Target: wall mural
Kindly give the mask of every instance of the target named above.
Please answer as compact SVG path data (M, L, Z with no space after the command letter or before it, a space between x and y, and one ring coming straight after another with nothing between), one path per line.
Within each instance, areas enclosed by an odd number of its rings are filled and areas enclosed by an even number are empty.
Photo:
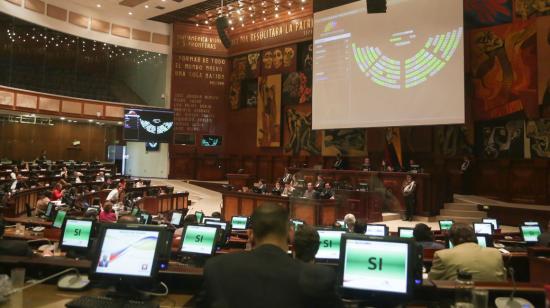
M437 145L440 152L444 157L455 157L459 156L473 153L473 142L470 141L468 137L468 131L467 126L463 125L453 125L449 126L438 126L435 128L436 138Z
M281 74L258 78L257 117L257 147L279 147L281 144Z
M335 156L338 154L345 156L367 156L366 129L340 129L336 130L323 130L322 153L323 156Z
M475 27L492 26L512 22L512 0L464 0L464 11L467 23Z
M285 142L284 153L287 155L292 155L296 156L301 155L321 155L321 131L312 131L312 108L310 104L305 105L299 105L291 107L285 109L285 125L284 138Z
M538 46L537 44L538 60L538 83L539 103L541 105L541 116L550 117L550 16L537 18L537 38Z
M517 18L525 20L537 16L543 16L550 15L550 2L546 0L514 0L514 7L515 15Z
M550 119L540 119L542 120L531 121L527 121L525 126L525 158L550 158Z
M507 115L523 110L530 112L537 110L536 97L537 78L536 73L537 64L536 51L536 29L534 21L526 21L487 28L473 30L470 35L471 63L471 68L474 87L474 113L477 120L487 120Z
M524 158L524 129L525 121L522 119L501 119L484 123L480 123L478 132L480 135L478 139L482 142L480 145L479 153L481 157L494 159L499 158Z
M292 72L296 71L296 45L292 45L268 50L262 51L262 74L265 75L284 72Z

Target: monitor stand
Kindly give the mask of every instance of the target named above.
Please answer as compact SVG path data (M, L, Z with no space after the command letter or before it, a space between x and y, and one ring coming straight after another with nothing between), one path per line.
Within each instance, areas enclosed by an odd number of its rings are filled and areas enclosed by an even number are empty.
M128 300L141 301L151 301L152 299L150 295L145 294L140 291L145 291L148 289L152 289L152 284L144 285L145 284L140 285L138 284L117 282L114 286L110 288L106 295L108 297L119 300L123 300L128 301ZM142 286L143 290L137 289Z

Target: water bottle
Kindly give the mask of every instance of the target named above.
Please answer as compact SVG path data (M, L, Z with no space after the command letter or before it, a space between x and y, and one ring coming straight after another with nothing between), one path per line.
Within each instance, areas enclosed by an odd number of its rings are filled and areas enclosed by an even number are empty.
M455 308L474 308L473 301L473 297L474 283L472 280L472 276L470 273L463 271L458 271L456 280L455 285Z

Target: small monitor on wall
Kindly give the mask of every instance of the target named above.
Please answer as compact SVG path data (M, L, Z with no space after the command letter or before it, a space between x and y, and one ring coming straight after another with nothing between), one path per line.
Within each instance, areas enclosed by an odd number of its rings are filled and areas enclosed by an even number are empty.
M208 135L203 135L201 139L201 146L206 147L217 147L222 145L222 136Z

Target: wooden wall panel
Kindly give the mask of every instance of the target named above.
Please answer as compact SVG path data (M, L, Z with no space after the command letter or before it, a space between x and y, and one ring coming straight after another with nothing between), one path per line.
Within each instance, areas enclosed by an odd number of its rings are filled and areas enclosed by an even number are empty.
M33 95L22 94L18 93L16 96L16 106L19 107L23 108L36 109L37 107L37 103L38 97Z
M117 36L126 38L130 38L130 29L129 27L125 27L120 25L112 24L111 30L111 34Z
M39 0L26 0L25 3L25 8L34 11L38 13L43 14L45 13L45 4L43 1Z
M47 7L47 16L63 21L66 21L67 19L67 10L60 7L54 5L48 4Z
M70 23L83 28L88 28L90 23L90 17L79 14L71 11L70 13L69 11L69 21Z
M62 112L67 113L77 114L81 114L82 112L82 103L78 102L70 101L65 101L65 99L62 103Z
M101 20L94 18L92 18L91 25L91 29L95 31L105 33L109 33L110 31L110 26L111 26L109 22Z
M144 41L148 42L151 41L151 34L150 32L136 29L132 29L132 39L137 40Z
M15 101L15 95L13 92L1 91L0 92L0 105L11 106L13 106Z
M97 116L97 112L98 114L99 112L100 116L103 116L103 105L98 104L94 104L86 103L84 105L83 114L88 115L95 116L93 117Z
M21 6L23 0L7 0L8 2L16 5Z
M42 110L55 112L59 112L60 110L61 101L58 99L48 98L44 97L40 97L39 100L39 109Z

